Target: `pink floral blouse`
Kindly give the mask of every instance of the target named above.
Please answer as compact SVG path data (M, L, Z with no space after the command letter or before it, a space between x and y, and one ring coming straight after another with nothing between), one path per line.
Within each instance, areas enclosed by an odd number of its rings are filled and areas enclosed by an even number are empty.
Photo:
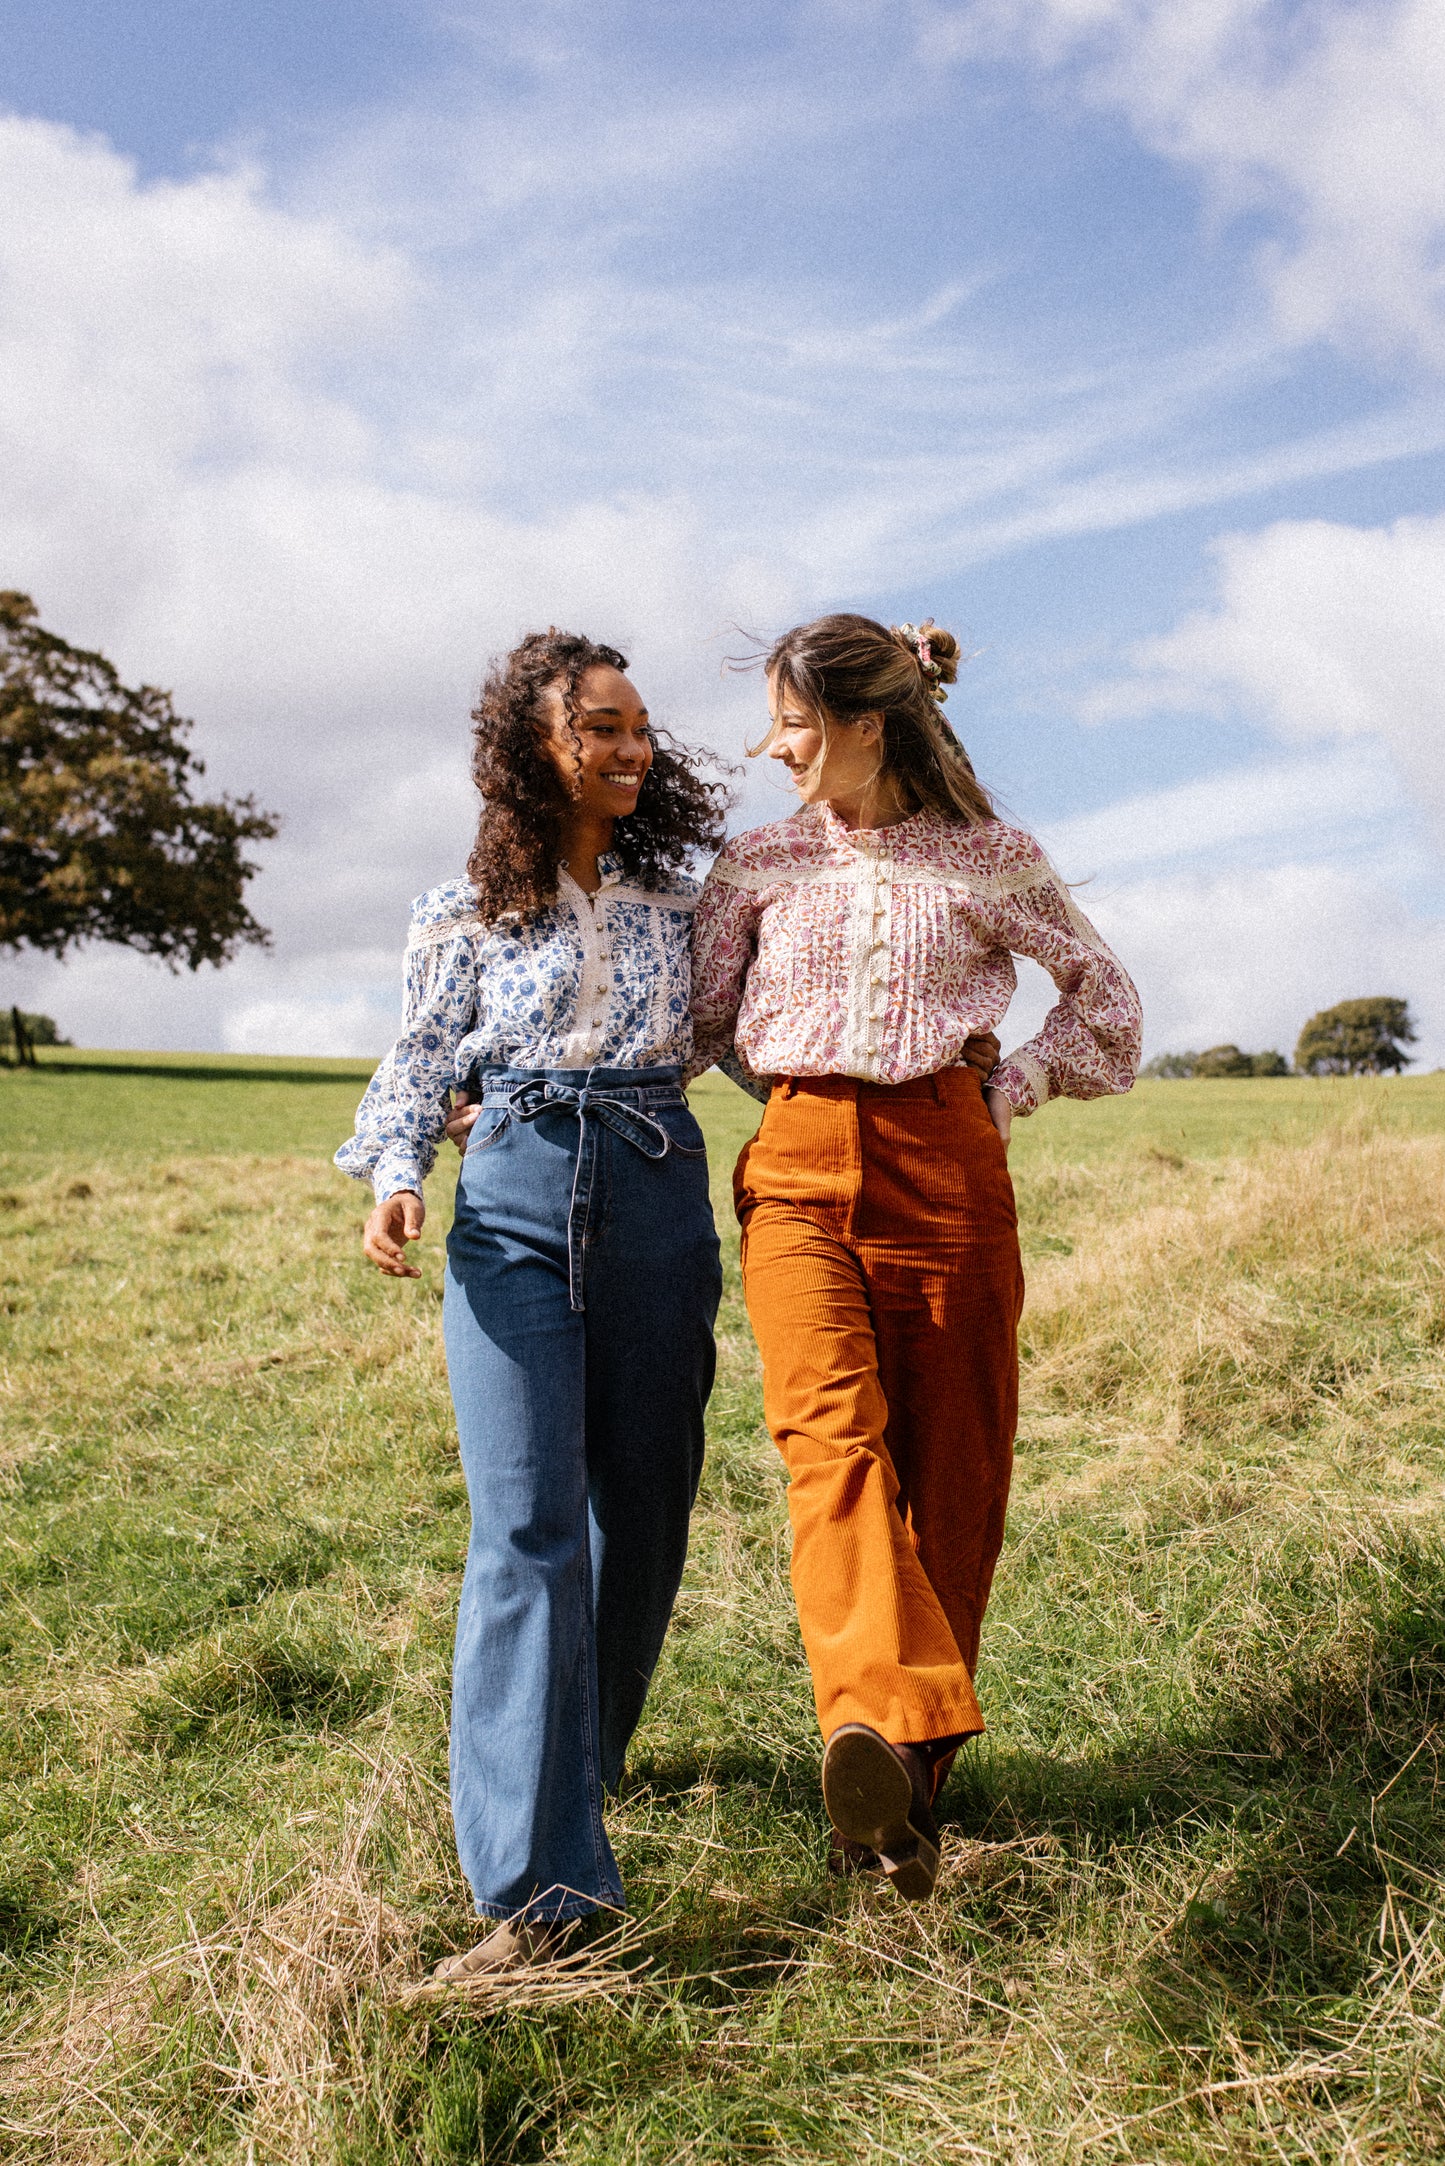
M825 806L808 806L791 817L729 840L708 875L694 920L692 1009L695 1039L694 1074L717 1062L760 1097L773 1076L841 1074L891 1084L959 1065L968 1036L997 1027L1016 989L1013 955L1028 956L1049 971L1061 993L1038 1035L1004 1059L990 1079L1023 1115L1058 1095L1086 1098L1128 1091L1140 1063L1141 1009L1133 981L1080 911L1033 837L1000 821L972 827L926 811L884 829L850 830Z

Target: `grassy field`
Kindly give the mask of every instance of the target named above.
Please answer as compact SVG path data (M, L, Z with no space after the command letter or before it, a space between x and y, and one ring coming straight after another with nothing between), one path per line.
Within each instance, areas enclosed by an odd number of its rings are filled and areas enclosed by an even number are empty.
M782 1477L759 1420L755 1362L731 1263L709 1460L686 1588L612 1829L635 1908L634 1938L565 1993L462 2000L409 1994L424 1966L470 1935L444 1798L448 1648L467 1525L439 1340L441 1176L420 1284L384 1283L358 1254L363 1194L328 1168L366 1070L339 1065L58 1053L35 1073L0 1073L0 1469L0 1989L0 2154L39 2161L603 2161L1394 2162L1445 2158L1445 1800L1445 1082L1147 1084L1125 1101L1052 1108L1018 1130L1014 1156L1030 1281L1016 1501L978 1679L991 1736L965 1753L947 1795L941 1895L922 1909L825 1878L812 1709L789 1597ZM716 1077L698 1086L726 1235L727 1173L754 1109Z

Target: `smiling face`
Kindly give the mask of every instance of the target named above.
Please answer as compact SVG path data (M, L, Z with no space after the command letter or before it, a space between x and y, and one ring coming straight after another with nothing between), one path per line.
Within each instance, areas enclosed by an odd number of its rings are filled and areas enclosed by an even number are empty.
M882 716L865 715L852 722L827 724L774 674L767 680L772 728L765 749L786 771L803 803L828 802L841 809L860 812L880 781Z
M636 688L624 674L608 665L593 665L579 679L570 725L560 685L549 686L544 694L549 722L544 748L575 794L575 813L589 819L612 820L632 812L654 755L647 711Z

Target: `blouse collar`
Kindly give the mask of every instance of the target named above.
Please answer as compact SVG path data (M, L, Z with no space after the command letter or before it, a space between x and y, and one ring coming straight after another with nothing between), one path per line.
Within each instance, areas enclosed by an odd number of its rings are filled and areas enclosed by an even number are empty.
M926 807L903 819L884 826L865 829L851 828L840 819L828 803L823 802L818 807L826 833L830 841L853 852L891 848L901 839L910 839L921 834L936 816Z
M599 889L618 884L622 878L624 869L620 857L614 852L598 853L596 861L599 878ZM572 875L566 859L559 861L559 869L572 881Z

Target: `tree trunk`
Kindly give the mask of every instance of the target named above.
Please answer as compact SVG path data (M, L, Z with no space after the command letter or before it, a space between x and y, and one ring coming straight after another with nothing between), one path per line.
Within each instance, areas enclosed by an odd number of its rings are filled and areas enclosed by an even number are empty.
M20 1066L29 1065L33 1067L37 1065L33 1044L26 1029L24 1019L18 1006L12 1006L11 1015L16 1064Z

